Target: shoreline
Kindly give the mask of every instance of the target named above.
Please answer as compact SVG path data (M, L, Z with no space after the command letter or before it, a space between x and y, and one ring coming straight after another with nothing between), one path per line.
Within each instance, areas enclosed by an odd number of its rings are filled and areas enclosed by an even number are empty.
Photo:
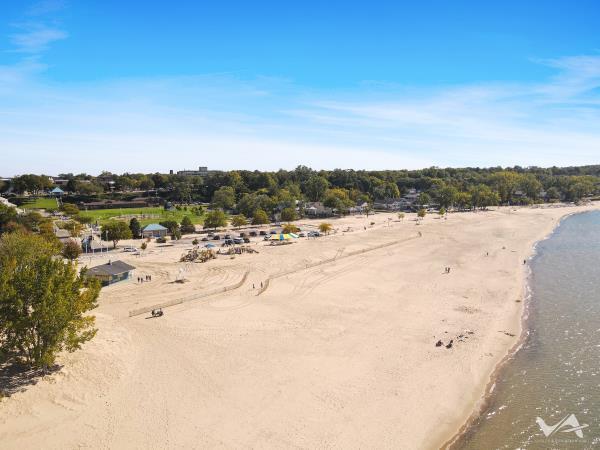
M530 263L537 255L537 249L539 244L544 241L551 238L565 220L574 215L583 214L593 211L594 209L589 210L569 212L559 218L553 228L545 236L534 242L531 247L531 251L527 258L527 263L522 272L525 272L523 280L523 298L521 314L519 324L520 328L518 341L508 349L506 353L500 361L495 366L485 386L483 394L475 405L471 413L461 426L450 439L447 440L438 448L446 450L455 450L463 443L468 434L474 431L478 422L482 416L487 410L493 397L498 378L501 372L522 348L529 338L530 334L529 322L531 302L533 301L533 292L531 284L531 277L533 274Z

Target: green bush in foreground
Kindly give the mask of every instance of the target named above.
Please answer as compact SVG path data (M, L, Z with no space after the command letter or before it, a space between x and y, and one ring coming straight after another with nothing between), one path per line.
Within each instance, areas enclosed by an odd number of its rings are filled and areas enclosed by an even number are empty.
M39 236L17 233L3 235L0 239L0 363L12 357L35 367L46 369L54 364L57 354L64 350L71 352L80 348L81 344L93 338L97 332L94 326L95 318L85 314L97 306L97 300L100 289L99 282L85 279L85 273L78 274L75 264L56 257L61 249Z

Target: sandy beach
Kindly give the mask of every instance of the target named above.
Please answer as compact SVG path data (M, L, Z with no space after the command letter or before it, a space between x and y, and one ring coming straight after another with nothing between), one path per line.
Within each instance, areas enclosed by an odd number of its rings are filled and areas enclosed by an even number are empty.
M316 239L300 239L291 245L270 246L258 239L250 245L259 253L220 257L206 263L179 263L179 257L192 247L190 235L171 246L150 245L142 257L118 251L109 257L125 261L137 267L134 279L103 289L96 311L98 335L79 352L61 356L62 369L0 401L0 445L3 449L154 448L438 448L449 440L479 407L494 369L519 340L525 293L526 261L532 254L535 243L548 235L565 215L598 208L594 205L577 207L499 208L493 211L450 214L446 220L430 214L418 226L413 214L400 221L394 213L351 217L330 221L338 232ZM155 319L144 313L130 317L131 313L180 298L183 303L164 309L165 316ZM107 261L107 256L81 259L91 266ZM303 230L315 229L320 221L298 221ZM152 282L136 284L136 276L152 275ZM236 287L227 292L205 295L223 287ZM174 283L180 272L187 282Z

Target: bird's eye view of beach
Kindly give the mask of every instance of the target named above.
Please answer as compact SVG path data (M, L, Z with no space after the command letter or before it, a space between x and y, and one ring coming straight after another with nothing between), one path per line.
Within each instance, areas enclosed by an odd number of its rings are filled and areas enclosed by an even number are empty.
M151 449L293 449L520 450L600 448L600 15L600 3L591 0L538 2L410 1L255 2L16 0L0 4L0 450Z

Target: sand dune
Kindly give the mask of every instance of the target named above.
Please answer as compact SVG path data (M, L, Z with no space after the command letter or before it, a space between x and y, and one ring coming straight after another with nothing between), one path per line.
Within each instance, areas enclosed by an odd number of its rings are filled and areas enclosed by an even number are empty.
M477 405L495 366L518 340L523 303L524 259L531 255L533 244L548 234L563 215L593 207L501 209L488 212L452 214L445 220L428 216L418 227L411 216L399 222L392 214L335 220L336 235L275 248L256 243L257 254L223 257L205 264L184 264L176 262L191 240L166 248L152 246L143 258L119 253L119 259L131 260L141 274L152 274L153 282L140 285L132 281L104 289L97 312L98 336L78 353L62 356L63 370L0 402L0 443L5 449L146 448L437 448L454 434ZM146 314L129 318L129 311L178 298L188 298L219 286L238 282L246 271L248 276L242 286L227 293L191 300L165 310L164 318L150 320ZM172 283L183 266L188 283ZM434 346L439 339L447 344L453 338L452 348ZM258 287L269 280L268 288L258 296Z

